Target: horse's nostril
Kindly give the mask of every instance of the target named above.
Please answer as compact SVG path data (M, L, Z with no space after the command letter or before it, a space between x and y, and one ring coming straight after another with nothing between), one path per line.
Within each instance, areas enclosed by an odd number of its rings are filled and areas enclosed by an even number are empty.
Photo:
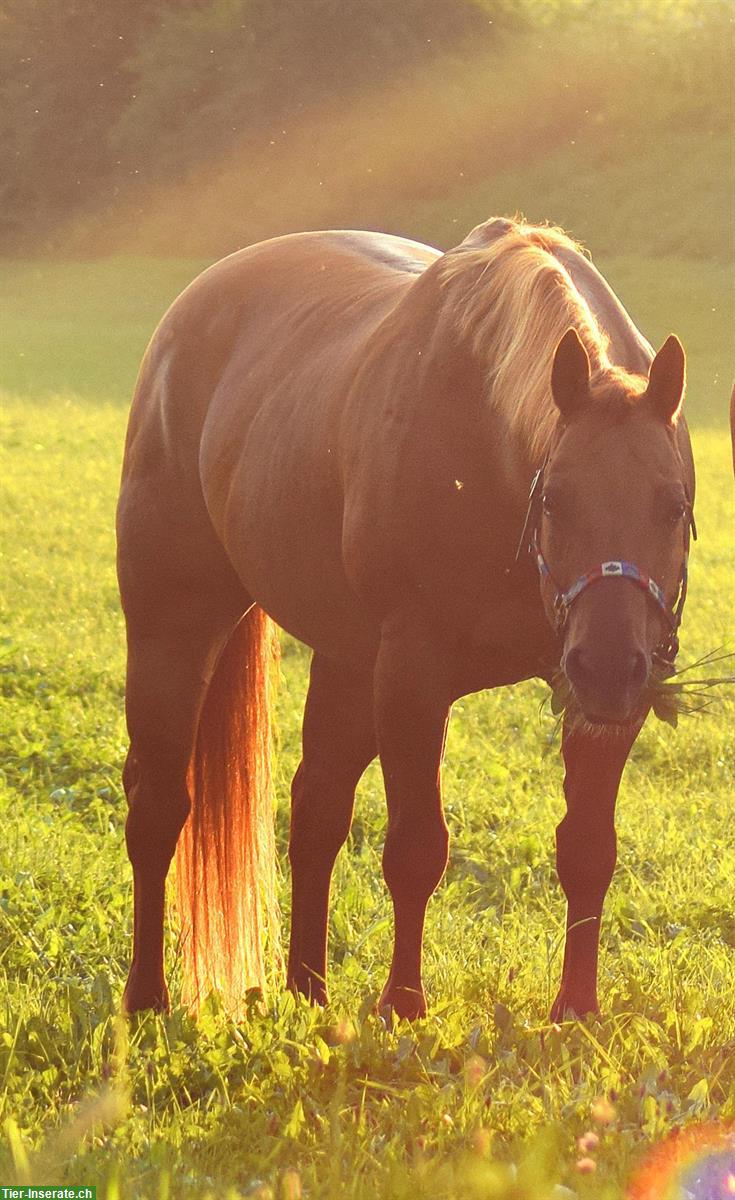
M603 680L618 687L640 690L645 684L648 674L648 661L645 653L640 650L633 651L627 658L622 656L612 661L606 660L597 661L593 655L587 655L581 647L575 647L568 650L564 662L565 673L572 684L581 686L592 685Z

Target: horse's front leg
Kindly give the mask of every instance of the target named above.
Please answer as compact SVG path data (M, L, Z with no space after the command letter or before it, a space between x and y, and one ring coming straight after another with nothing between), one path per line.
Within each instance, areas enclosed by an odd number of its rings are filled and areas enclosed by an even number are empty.
M445 871L448 854L448 832L442 813L440 771L451 699L440 655L429 631L415 613L395 613L384 623L375 672L375 715L379 754L384 777L388 808L388 828L383 856L383 872L394 904L394 950L389 978L380 1001L381 1011L392 1010L397 1016L412 1019L426 1014L421 965L423 932L426 906Z
M563 972L560 989L551 1011L553 1022L597 1010L597 971L600 923L604 899L613 875L616 861L615 806L622 772L640 726L619 733L595 735L570 728L565 723L562 746L565 771L564 790L568 812L557 828L557 870L568 904Z

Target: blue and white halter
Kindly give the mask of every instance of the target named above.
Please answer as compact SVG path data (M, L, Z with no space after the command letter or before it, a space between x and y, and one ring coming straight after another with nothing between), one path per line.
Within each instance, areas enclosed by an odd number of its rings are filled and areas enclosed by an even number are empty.
M524 541L531 530L526 546L533 556L541 578L549 581L555 589L552 605L555 618L556 633L561 634L565 627L572 604L593 583L606 578L625 578L646 592L662 611L670 631L654 652L654 657L667 664L673 663L679 648L678 634L687 593L690 535L696 540L697 535L692 506L688 497L684 541L684 556L677 591L677 597L673 608L669 608L662 588L654 579L634 563L624 560L611 560L597 564L574 581L570 587L564 590L557 584L540 547L538 529L538 512L541 501L545 464L534 475L530 489L528 509L516 556L517 561L524 547Z

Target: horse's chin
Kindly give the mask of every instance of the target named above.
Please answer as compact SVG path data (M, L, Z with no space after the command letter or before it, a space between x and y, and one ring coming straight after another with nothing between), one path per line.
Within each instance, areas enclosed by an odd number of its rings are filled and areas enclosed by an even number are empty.
M607 718L594 717L590 718L580 711L575 714L572 724L574 729L588 737L610 740L618 738L628 737L639 728L642 721L642 714L630 717L623 720L614 720Z
M639 700L629 709L617 712L600 712L591 703L583 704L572 686L575 703L571 714L574 727L590 736L611 738L629 735L634 730L640 727L646 715L646 706Z
M598 717L591 715L584 718L588 725L592 728L611 735L626 733L635 727L639 722L639 714L635 713L624 718L615 719Z

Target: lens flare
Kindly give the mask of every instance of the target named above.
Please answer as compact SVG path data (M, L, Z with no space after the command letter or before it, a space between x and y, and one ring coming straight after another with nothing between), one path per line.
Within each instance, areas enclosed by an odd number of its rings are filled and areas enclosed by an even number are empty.
M735 1124L712 1123L699 1125L676 1131L663 1142L651 1150L633 1177L626 1194L626 1200L727 1200L735 1195Z

